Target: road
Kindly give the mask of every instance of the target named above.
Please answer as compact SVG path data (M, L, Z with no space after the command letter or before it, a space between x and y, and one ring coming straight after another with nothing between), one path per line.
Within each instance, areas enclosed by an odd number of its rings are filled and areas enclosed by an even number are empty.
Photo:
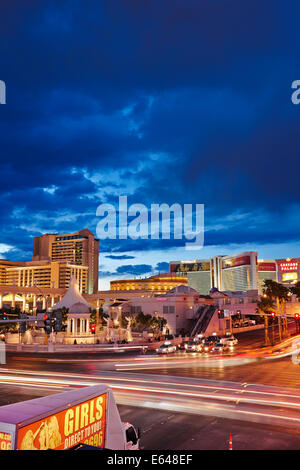
M145 449L227 449L228 437L231 431L235 449L299 449L298 441L300 426L300 389L299 366L292 363L291 357L279 357L270 349L267 357L261 357L261 350L246 352L249 346L241 341L238 348L228 356L220 356L180 353L163 358L152 353L145 355L127 354L99 356L81 353L74 358L68 354L32 355L9 353L6 365L2 365L0 370L1 404L43 395L99 383L106 383L112 387L123 419L131 421L143 430L143 445ZM260 340L253 336L256 346ZM246 341L252 342L250 333Z
M260 357L259 352L255 355L245 352L247 347L241 343L231 355L217 357L210 354L198 354L181 352L165 357L158 356L154 353L150 353L144 356L139 354L98 355L89 353L80 353L73 357L68 354L29 355L25 353L12 352L8 354L6 366L0 366L12 369L18 369L38 371L61 372L66 371L94 375L98 375L105 371L117 371L178 376L216 380L254 383L295 388L300 388L300 366L293 363L290 356L279 358L270 354L266 357Z
M182 413L165 410L156 410L150 413L148 408L137 407L125 405L118 405L122 420L131 422L141 429L141 448L147 450L227 450L230 432L232 436L234 450L299 450L299 432L295 429L283 427L276 427L264 424L250 423L228 419ZM0 405L8 404L40 397L59 392L63 390L49 390L36 387L29 387L5 385L1 384L0 395Z
M0 383L40 389L61 390L105 383L113 389L117 403L132 406L140 406L144 408L170 410L185 413L203 415L209 415L239 420L296 428L300 429L300 390L247 383L238 383L225 381L198 379L170 376L152 375L149 381L149 374L137 374L125 372L108 372L102 371L101 375L48 372L38 372L18 370L3 369L0 378Z

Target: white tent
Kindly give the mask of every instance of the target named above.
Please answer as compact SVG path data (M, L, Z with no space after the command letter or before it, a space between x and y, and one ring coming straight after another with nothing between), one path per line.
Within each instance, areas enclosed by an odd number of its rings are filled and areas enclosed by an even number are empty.
M69 308L75 304L78 303L84 304L91 308L92 308L92 305L91 305L86 301L82 295L79 290L78 282L74 276L73 275L70 281L70 285L66 293L62 299L56 304L52 307L52 311L55 310L60 309L64 307Z

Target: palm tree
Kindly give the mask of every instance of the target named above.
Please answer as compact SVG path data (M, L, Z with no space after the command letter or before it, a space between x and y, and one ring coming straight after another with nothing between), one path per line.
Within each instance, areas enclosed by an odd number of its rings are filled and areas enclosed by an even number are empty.
M299 281L293 286L289 288L290 292L294 295L296 295L298 301L300 298L300 281Z
M270 345L270 341L268 331L268 314L270 314L274 309L274 304L273 299L269 297L265 295L266 296L262 296L260 300L258 300L257 305L257 311L259 314L264 316L265 336L265 344L266 346Z
M280 288L279 286L280 301L282 308L284 316L283 322L284 328L284 332L285 336L289 337L288 325L286 311L286 302L289 298L289 289L285 286L281 284L279 284Z
M263 293L269 298L276 300L277 308L279 332L279 336L280 342L282 339L282 325L281 310L283 310L285 315L285 320L286 320L286 314L285 303L288 298L288 289L283 285L272 280L266 279L268 280L264 280L264 284ZM287 322L283 320L283 333L285 337L288 333L287 328Z
M289 290L290 290L291 294L296 295L298 302L300 299L300 281L298 281L295 285L291 286ZM296 332L297 330L297 320L296 322Z

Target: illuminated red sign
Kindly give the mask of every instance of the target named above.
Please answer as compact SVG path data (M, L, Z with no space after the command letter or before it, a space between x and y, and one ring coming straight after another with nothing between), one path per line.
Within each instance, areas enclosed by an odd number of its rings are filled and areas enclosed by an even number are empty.
M282 271L293 271L298 270L298 262L284 262L286 263L281 263L279 264L281 272Z
M261 262L259 263L258 264L258 270L261 271L276 271L276 265L275 263Z

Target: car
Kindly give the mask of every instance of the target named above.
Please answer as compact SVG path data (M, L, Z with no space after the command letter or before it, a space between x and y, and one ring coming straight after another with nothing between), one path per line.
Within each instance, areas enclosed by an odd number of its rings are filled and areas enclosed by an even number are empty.
M201 342L193 340L189 340L185 346L186 351L189 352L201 352L202 350L202 346Z
M219 336L215 335L210 335L212 336L208 336L206 339L207 341L217 343L215 342L220 342L220 338L221 339Z
M222 337L222 341L223 345L224 343L228 344L229 347L232 347L236 345L237 343L238 345L238 341L232 334L231 336L227 336L223 338Z
M194 340L199 342L201 343L205 340L205 336L204 338L203 334L199 334L195 336L194 339Z
M211 350L212 354L213 353L217 352L215 353L225 352L229 350L229 345L227 343L217 342L217 344L216 342Z
M175 344L174 346L171 342L164 342L163 344L159 346L156 350L157 353L162 354L166 354L175 352L177 348Z
M177 348L180 350L185 350L186 348L187 343L188 345L188 341L183 341L177 345Z
M236 337L231 333L226 333L226 335L225 335L220 338L220 342L224 342L228 340L234 340L237 342L235 343L236 345L238 341Z
M209 341L207 338L202 345L203 349L203 352L210 352L212 349L215 343L213 341Z

